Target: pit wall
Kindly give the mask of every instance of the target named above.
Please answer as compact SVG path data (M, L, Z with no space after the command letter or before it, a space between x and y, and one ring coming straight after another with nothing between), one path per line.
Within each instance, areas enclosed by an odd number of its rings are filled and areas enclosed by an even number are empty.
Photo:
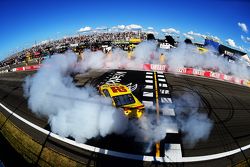
M179 68L174 72L176 73L184 74L188 75L203 76L201 77L211 78L215 79L229 82L233 83L250 87L250 81L246 79L242 79L237 77L228 75L221 73L206 70L202 70L193 68L189 68L181 67L183 68ZM151 64L143 64L143 68L144 70L153 71L161 71L168 72L172 72L174 71L169 71L168 67L167 65ZM18 71L24 71L37 70L42 66L40 65L34 65L32 66L28 66L24 67L14 68L12 70L13 72Z
M214 79L215 79L232 83L246 86L250 87L250 80L239 78L234 76L228 75L221 73L205 70L198 69L192 68L184 68L186 67L179 68L175 71L170 71L167 65L149 64L144 64L143 67L144 70L153 71L160 71L177 73L181 74L199 76Z
M224 73L215 72L207 70L203 70L199 69L182 67L177 69L178 70L174 71L169 70L168 65L152 64L143 64L142 69L148 71L156 71L171 72L173 73L198 76L224 81L236 84L250 87L250 80L244 79L234 76L223 74ZM30 71L37 70L42 67L40 66L42 65L31 65L33 66L29 66L14 68L10 70L13 72L26 71ZM0 73L7 73L8 71L4 70L6 71L0 71ZM124 67L121 68L124 69Z
M30 65L32 66L27 66L14 68L10 71L16 72L14 71L28 71L32 70L30 71L34 70L38 70L41 66L42 65Z

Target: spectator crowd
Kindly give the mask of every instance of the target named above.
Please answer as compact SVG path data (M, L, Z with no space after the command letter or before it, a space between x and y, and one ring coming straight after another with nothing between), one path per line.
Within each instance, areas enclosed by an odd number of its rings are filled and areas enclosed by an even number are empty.
M138 32L134 32L130 31L132 32L115 32L97 33L87 34L81 35L83 34L78 34L77 36L67 37L57 40L50 41L44 42L43 43L32 46L31 48L25 49L12 55L11 55L4 60L0 62L0 68L7 66L16 65L23 62L27 62L34 59L40 62L44 57L53 55L55 53L61 53L69 49L71 49L76 52L79 52L84 50L85 49L96 49L97 45L98 44L103 43L110 44L113 42L121 42L125 43L134 38L139 39L142 41L146 39L147 34L144 32L136 31Z

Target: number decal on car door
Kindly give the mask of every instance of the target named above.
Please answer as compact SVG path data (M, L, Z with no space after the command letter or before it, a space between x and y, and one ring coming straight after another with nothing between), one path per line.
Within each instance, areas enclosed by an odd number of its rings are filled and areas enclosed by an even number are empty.
M111 89L114 93L121 92L127 92L126 88L123 86L114 86L109 88L111 88Z

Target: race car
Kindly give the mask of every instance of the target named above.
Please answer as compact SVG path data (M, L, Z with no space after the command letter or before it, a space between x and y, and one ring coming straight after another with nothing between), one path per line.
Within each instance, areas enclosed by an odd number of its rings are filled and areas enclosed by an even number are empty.
M105 97L110 97L112 100L113 107L114 106L118 108L122 108L125 115L129 118L135 118L139 119L143 115L145 107L144 106L132 93L130 89L126 86L121 84L104 84L99 87L99 93Z
M200 54L204 54L204 53L208 52L208 49L203 47L197 47L197 51L198 50Z

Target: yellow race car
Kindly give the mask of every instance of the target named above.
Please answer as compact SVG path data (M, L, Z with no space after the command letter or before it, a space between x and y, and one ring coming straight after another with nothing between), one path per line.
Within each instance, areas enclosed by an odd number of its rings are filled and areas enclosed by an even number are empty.
M102 95L106 97L110 97L112 99L112 103L115 107L124 109L123 110L125 115L129 118L140 118L144 112L145 107L144 106L132 93L130 89L126 86L121 84L104 84L99 87L99 91L101 94Z
M203 47L197 47L197 49L201 55L202 54L208 52L208 49Z

